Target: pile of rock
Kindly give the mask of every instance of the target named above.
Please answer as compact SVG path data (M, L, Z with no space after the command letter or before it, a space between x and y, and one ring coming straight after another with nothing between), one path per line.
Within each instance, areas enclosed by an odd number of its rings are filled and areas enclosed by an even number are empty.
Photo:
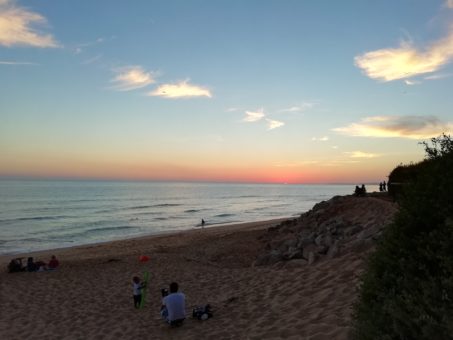
M397 209L396 204L388 200L372 197L358 197L352 196L336 196L329 200L316 204L313 209L303 214L297 219L286 221L275 227L269 228L267 234L261 238L266 244L264 250L256 259L255 266L273 264L282 261L297 259L304 263L311 264L322 258L331 258L348 251L362 252L371 249L385 226L391 222Z

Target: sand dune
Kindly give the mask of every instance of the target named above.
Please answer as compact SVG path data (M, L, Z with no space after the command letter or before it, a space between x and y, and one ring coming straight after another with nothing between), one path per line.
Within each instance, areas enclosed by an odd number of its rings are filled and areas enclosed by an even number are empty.
M351 306L357 294L358 275L363 270L366 251L342 251L337 257L318 261L309 266L304 259L280 261L272 265L253 266L257 256L263 249L268 228L277 225L281 220L195 230L167 235L150 237L37 253L34 258L46 260L55 252L62 264L55 272L19 273L9 274L4 271L0 274L1 284L1 299L0 334L2 339L194 339L202 338L225 339L347 339L350 330ZM187 313L194 305L209 303L214 307L214 317L206 321L195 320L189 316L182 328L170 328L159 318L160 290L172 281L177 281L187 297ZM150 271L150 278L147 303L144 309L137 310L133 308L131 278L135 275L143 276L144 269ZM143 254L148 255L151 260L145 264L139 262L138 257ZM0 264L4 269L10 257L0 257ZM379 217L368 215L367 223Z

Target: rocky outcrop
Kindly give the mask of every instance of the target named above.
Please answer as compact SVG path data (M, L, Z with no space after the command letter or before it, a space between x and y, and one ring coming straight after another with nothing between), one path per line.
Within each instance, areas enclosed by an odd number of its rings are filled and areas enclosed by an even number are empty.
M267 234L262 237L262 241L266 244L263 251L259 254L255 262L257 266L298 259L300 263L312 264L324 258L333 258L348 251L361 252L371 249L385 226L391 222L397 209L397 205L384 197L375 196L358 197L352 196L336 196L329 200L316 204L313 209L303 214L297 219L285 221L273 228L269 228Z

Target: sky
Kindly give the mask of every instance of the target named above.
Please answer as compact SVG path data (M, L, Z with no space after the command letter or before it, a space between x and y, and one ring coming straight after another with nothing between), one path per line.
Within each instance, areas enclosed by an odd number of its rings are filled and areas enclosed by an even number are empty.
M129 1L111 0L81 1L59 0L0 0L0 178L46 178L288 183L368 183L384 181L395 166L421 161L424 156L422 141L453 131L453 0L392 0L374 1L352 0L339 1L317 0L168 0L164 1L144 0Z

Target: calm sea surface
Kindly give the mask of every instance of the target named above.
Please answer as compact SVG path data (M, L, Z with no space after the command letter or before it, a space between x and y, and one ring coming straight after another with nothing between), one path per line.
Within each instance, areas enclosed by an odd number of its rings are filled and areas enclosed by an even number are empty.
M148 182L80 181L24 181L0 180L0 254L9 254L56 248L107 241L176 230L184 230L199 227L202 217L206 222L206 227L221 224L256 221L276 218L297 216L310 209L317 203L335 196L353 193L354 185L281 185Z

